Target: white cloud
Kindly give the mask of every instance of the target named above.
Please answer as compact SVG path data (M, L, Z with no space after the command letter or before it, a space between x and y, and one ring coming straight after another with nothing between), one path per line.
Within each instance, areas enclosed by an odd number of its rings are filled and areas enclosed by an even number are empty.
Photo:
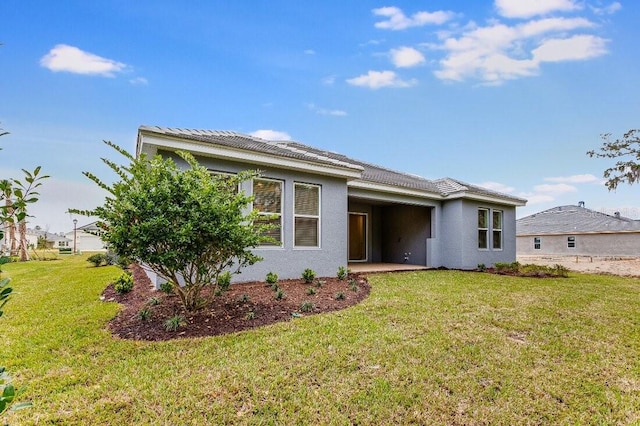
M148 81L146 78L142 77L135 77L137 78L130 79L129 82L133 85L148 85Z
M581 8L574 0L496 0L495 5L497 10L500 15L509 18L528 18L539 15L545 15L554 12L565 12L577 10Z
M306 49L305 51L304 49L304 54L309 55L314 55L317 53L314 50L310 49Z
M507 194L513 192L516 188L501 183L489 181L487 181L482 183L476 184L479 186L491 190Z
M330 75L325 77L321 80L323 85L332 85L335 83L336 77L335 75Z
M600 15L609 15L613 14L622 9L622 5L618 2L616 1L607 6L603 7L599 8L601 7L590 6L590 8L595 14Z
M406 67L411 67L416 66L425 62L425 58L423 54L417 50L413 48L404 46L396 49L392 49L390 53L391 59L394 65L399 68Z
M117 73L122 72L127 68L126 64L109 59L101 57L91 53L85 52L76 47L63 44L58 44L40 59L40 65L54 72L67 72L86 75L97 75L107 77L113 77Z
M283 141L292 139L290 135L285 132L267 129L261 129L250 133L250 135L256 137L271 141Z
M394 71L368 71L368 73L363 75L346 80L348 84L356 86L367 87L373 89L377 89L385 87L389 87L404 88L411 87L417 84L417 80L402 80Z
M470 78L478 78L486 84L500 84L506 80L537 75L542 63L572 60L584 60L607 54L606 44L607 40L596 36L583 34L577 35L566 35L570 31L595 27L592 22L583 18L544 18L510 26L498 22L482 27L471 27L463 31L459 37L448 37L436 48L446 51L445 57L439 61L440 68L434 72L436 77L444 80L463 81Z
M429 24L440 25L452 19L456 14L448 11L423 12L417 12L408 18L399 7L384 7L371 10L374 15L389 18L386 20L375 23L375 27L380 29L401 30L412 27L424 26Z
M576 184L583 183L600 183L601 179L591 174L581 174L579 175L575 175L563 177L548 177L543 179L548 182L567 183L572 183Z
M538 47L532 51L535 62L556 62L570 60L582 60L597 57L607 53L606 44L607 41L599 37L590 35L578 35L564 39L552 39L546 40Z
M320 115L324 115L340 117L346 116L348 115L345 111L341 110L334 109L334 110L329 109L321 108L312 103L308 104L307 103L307 108L315 112Z
M572 192L576 192L577 188L575 186L569 185L565 183L559 183L555 184L543 184L534 186L534 191L538 194L545 194L551 196L556 196Z

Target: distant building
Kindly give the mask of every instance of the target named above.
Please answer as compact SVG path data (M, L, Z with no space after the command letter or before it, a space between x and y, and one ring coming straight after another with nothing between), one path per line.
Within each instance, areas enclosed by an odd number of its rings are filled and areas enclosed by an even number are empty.
M33 229L26 229L26 235L27 245L30 249L41 248L54 249L70 247L71 240L70 240L63 235L53 233L43 230L38 225ZM18 234L16 238L20 238Z
M70 247L74 248L74 239L75 237L75 248L77 252L96 251L106 251L105 243L100 238L101 229L97 227L96 222L92 222L92 223L82 226L76 228L74 238L74 230L65 233L65 237L71 241Z
M572 205L559 206L516 220L516 250L518 255L578 255L601 256L640 256L640 221L627 218L617 213L610 215L598 212L584 207L584 202L578 206Z

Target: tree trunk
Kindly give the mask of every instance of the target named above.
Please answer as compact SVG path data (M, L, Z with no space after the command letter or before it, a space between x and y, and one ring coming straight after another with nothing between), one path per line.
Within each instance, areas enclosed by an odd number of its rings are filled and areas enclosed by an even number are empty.
M16 256L18 253L17 247L16 232L16 227L14 222L7 222L8 236L8 242L10 250L10 256ZM9 218L14 216L13 202L7 197L5 200L6 214Z
M26 231L26 221L23 220L18 223L18 231L20 235L20 239L19 252L20 261L25 261L29 260Z

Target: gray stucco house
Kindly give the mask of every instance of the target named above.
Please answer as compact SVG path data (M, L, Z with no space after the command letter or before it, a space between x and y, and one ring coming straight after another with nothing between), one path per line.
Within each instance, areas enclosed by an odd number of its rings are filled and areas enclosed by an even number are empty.
M434 267L473 269L480 263L511 262L516 258L516 207L525 205L526 200L496 192L448 178L432 180L394 171L335 153L290 141L270 141L234 132L142 126L138 130L137 154L159 155L181 161L175 152L181 150L190 152L213 173L236 173L243 170L260 170L261 178L243 184L241 189L255 196L253 208L268 215L276 215L277 228L272 235L279 243L254 249L264 260L242 271L241 280L262 280L269 271L275 272L282 278L298 278L305 268L311 268L320 276L334 276L339 266L356 263L400 263Z
M618 213L609 215L586 208L582 205L567 205L551 208L517 220L516 224L517 236L517 255L524 255L623 256L640 256L640 221L625 218Z

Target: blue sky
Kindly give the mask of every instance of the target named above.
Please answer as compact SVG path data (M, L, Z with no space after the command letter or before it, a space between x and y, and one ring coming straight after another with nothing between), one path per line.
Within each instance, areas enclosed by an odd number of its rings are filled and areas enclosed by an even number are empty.
M80 173L88 170L109 181L114 177L99 157L119 158L101 142L108 139L133 152L139 125L226 130L294 140L428 178L451 177L529 199L528 206L518 209L518 218L553 206L583 202L591 209L640 218L639 187L623 187L608 193L600 177L610 161L587 158L585 152L601 145L600 133L610 133L617 137L629 129L640 127L639 37L640 2L624 0L333 1L302 2L294 0L246 1L64 1L4 0L0 5L0 127L11 133L0 138L0 177L17 176L20 168L32 169L39 164L51 177L41 188L42 199L32 210L31 226L39 225L54 232L71 230L71 217L65 212L69 207L90 208L99 204L105 195Z

